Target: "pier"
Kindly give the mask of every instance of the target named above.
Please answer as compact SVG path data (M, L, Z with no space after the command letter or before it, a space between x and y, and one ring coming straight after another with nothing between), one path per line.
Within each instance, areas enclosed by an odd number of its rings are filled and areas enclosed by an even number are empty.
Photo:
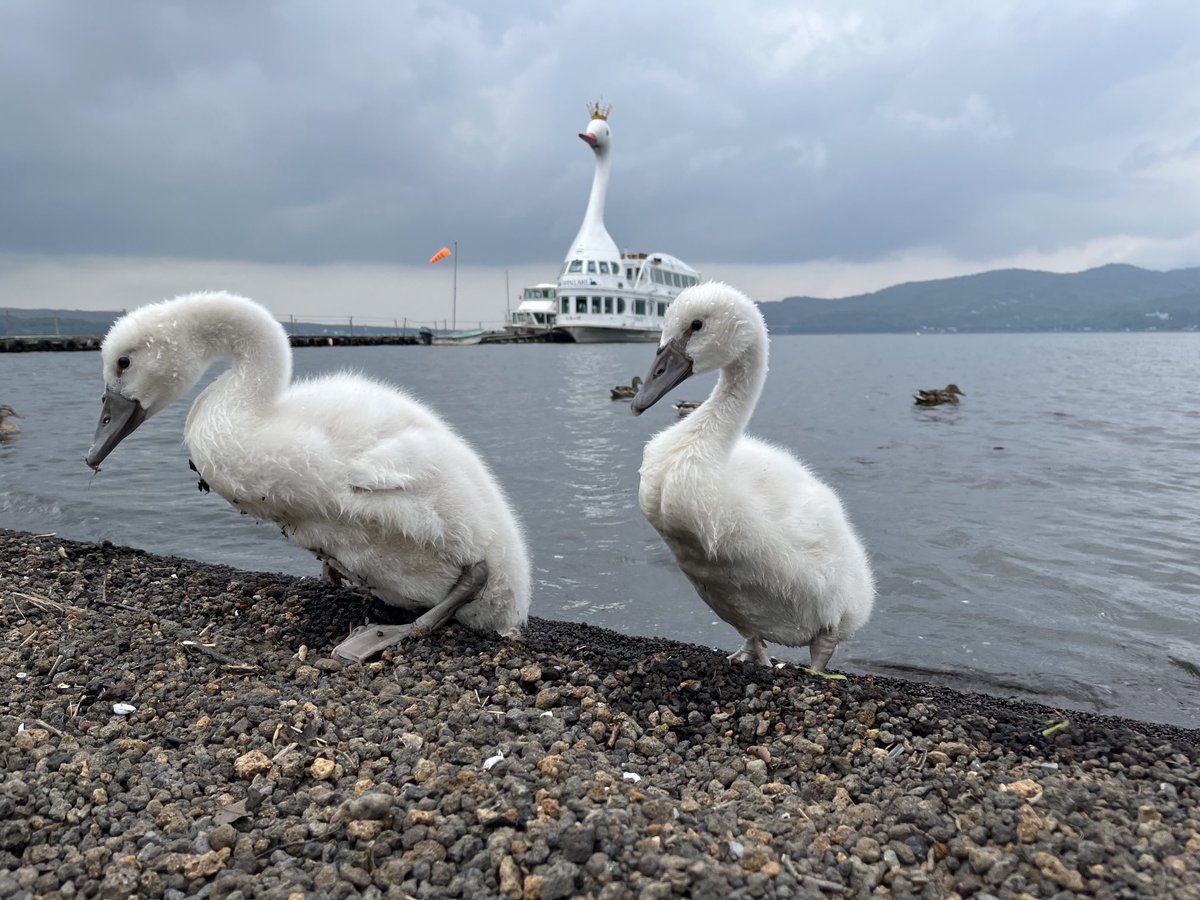
M350 346L413 346L430 344L434 333L426 331L422 334L384 335L289 335L289 342L293 348ZM104 336L44 336L0 336L0 353L64 351L98 351ZM472 343L478 344L549 343L569 341L569 337L562 333L549 329L533 332L511 332L501 331L485 333Z
M100 350L102 336L0 336L0 352L72 351L89 351Z

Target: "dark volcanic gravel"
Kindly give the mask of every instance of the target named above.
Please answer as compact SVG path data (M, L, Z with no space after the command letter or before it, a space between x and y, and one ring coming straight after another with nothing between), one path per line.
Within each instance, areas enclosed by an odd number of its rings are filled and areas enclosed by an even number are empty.
M344 666L327 655L350 628L376 612L360 598L318 582L157 557L133 550L0 531L0 682L0 897L79 896L602 898L638 897L1077 896L1200 898L1200 732L1063 711L870 676L826 683L789 666L770 670L730 663L710 649L535 618L515 643L453 627L365 666Z

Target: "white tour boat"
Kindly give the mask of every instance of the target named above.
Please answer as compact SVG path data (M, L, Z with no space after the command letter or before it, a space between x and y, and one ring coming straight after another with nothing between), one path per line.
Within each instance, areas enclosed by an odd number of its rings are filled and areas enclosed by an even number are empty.
M590 121L585 132L578 135L594 150L596 166L589 200L581 228L570 247L557 282L557 329L579 343L658 341L666 308L681 290L699 282L701 274L677 258L664 253L620 252L604 225L604 209L609 175L611 130L607 120L612 106L589 103Z
M557 286L551 283L541 283L524 288L521 300L516 309L511 311L509 322L504 326L507 331L519 334L526 334L545 331L555 326L557 310Z

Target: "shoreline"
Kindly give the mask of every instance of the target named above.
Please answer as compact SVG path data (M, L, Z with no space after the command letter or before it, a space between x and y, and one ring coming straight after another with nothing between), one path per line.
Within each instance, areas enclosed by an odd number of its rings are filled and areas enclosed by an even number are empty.
M183 897L207 887L210 896L596 896L867 896L877 889L910 896L1050 896L1061 891L1200 898L1200 730L1074 711L866 674L827 683L788 665L769 670L734 664L709 648L534 617L515 643L455 625L360 667L327 656L348 630L382 608L313 579L239 570L125 548L0 530L1 673L10 699L0 702L0 895L21 897L67 891Z

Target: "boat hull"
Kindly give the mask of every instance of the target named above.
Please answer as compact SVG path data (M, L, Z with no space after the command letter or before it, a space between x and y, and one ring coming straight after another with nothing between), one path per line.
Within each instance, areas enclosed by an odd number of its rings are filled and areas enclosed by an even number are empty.
M646 343L659 341L661 334L660 329L633 329L616 326L588 325L558 325L556 330L564 332L576 343Z

